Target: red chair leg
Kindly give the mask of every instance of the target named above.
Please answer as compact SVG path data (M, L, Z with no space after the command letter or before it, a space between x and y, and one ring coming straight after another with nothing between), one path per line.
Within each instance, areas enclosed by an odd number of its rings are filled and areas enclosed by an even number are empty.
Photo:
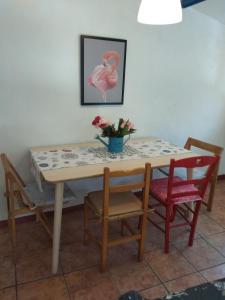
M170 220L171 216L170 211L171 213L171 208L170 206L166 206L166 212L165 229L165 240L164 251L165 253L169 253L169 249L170 237Z
M188 245L191 246L193 245L193 242L196 229L198 217L201 205L201 201L197 201L196 204L193 216L192 222L191 229L189 237L189 241Z

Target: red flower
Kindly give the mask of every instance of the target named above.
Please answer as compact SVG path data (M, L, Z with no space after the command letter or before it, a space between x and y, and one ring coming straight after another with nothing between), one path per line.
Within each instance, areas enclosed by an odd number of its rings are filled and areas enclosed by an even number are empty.
M92 125L95 126L98 124L99 124L100 120L101 120L101 116L96 116L94 120L92 121Z

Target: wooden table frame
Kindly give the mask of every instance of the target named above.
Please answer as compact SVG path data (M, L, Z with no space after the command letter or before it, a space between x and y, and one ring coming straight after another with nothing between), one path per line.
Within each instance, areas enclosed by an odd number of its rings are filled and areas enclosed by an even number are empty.
M59 254L60 244L61 224L62 216L63 198L64 182L79 179L98 177L103 175L103 169L105 166L109 167L111 171L120 170L130 170L135 168L142 167L148 162L151 164L152 168L156 168L169 166L171 158L180 159L190 157L196 154L192 153L186 153L184 154L163 155L146 159L131 160L127 160L107 163L106 164L102 163L100 164L71 167L51 170L41 172L43 179L47 181L55 184L55 199L54 218L53 237L52 260L52 272L53 274L57 273L58 268ZM57 146L39 147L35 147L30 150L37 152L41 151L47 151L55 149L59 149L70 148L75 149L78 147L87 147L99 145L99 142L90 142L92 143L87 143L63 145ZM150 137L148 138L142 138L145 140L152 140L157 138Z

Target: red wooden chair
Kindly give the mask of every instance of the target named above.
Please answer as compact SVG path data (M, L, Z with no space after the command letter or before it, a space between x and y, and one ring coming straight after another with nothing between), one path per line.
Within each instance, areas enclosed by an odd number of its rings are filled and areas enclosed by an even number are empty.
M149 219L150 222L165 233L165 241L164 245L165 253L169 253L170 233L170 229L190 225L189 246L192 246L199 212L209 181L219 161L219 156L199 156L185 159L177 160L172 159L170 163L169 174L168 178L163 178L152 180L150 194L156 199L158 203L154 205L149 204L151 208L155 208L155 213L165 221L165 228L163 228L153 220ZM207 168L202 178L183 179L177 176L174 176L174 171L178 168L182 168L186 170L188 175L188 170L198 168ZM185 222L177 224L172 224L175 218L176 212L178 212L183 218ZM165 206L165 215L156 209L159 206ZM184 209L188 211L193 216L191 220L186 215ZM195 205L190 207L189 203L193 203Z

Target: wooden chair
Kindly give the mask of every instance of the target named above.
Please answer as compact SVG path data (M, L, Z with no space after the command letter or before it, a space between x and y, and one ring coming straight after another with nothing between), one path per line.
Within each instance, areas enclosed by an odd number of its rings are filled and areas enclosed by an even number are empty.
M207 143L203 141L190 137L189 137L186 142L184 148L189 150L193 147L206 151L221 158L222 152L223 152L223 148L222 147ZM217 180L218 173L219 169L220 159L219 159L216 167L212 176L210 180L210 189L208 197L208 200L204 199L203 204L207 206L207 210L210 211L212 210L214 196L215 188Z
M150 164L147 163L144 168L135 169L131 171L112 171L111 173L109 168L104 168L103 187L103 191L90 192L85 198L84 211L84 242L87 243L90 238L96 240L101 250L101 271L105 271L107 262L107 258L108 248L114 246L136 240L139 244L138 257L140 262L143 259L144 243L146 232L146 227L148 208L149 189L150 181ZM129 236L123 236L121 238L110 240L108 235L109 233L109 222L116 220L121 220L121 234L123 235L123 229L125 226L130 234ZM102 235L100 239L99 239L88 229L89 213L90 211L101 224ZM117 185L112 185L110 179L117 177L132 176L135 175L144 175L144 178L137 182ZM140 218L140 228L134 229L128 221L127 219L136 216ZM142 199L140 199L133 194L131 190L142 189Z
M26 185L6 155L4 153L0 155L4 170L5 176L5 196L7 200L8 214L8 222L11 233L13 246L16 247L16 216L23 215L32 212L36 214L36 220L42 224L48 235L52 238L52 232L48 224L48 222L43 210L44 209L52 207L54 203L54 186L46 184L43 192L39 192L38 188L37 188L35 183L33 184ZM71 191L66 187L66 192L64 191L65 198L68 200L72 200L73 196Z
M171 159L169 171L169 177L152 180L150 193L152 197L156 199L158 203L152 206L150 202L150 208L155 208L154 212L165 221L165 227L163 228L153 220L149 219L149 221L159 229L165 233L165 242L164 247L165 253L169 252L170 233L170 229L183 226L190 226L189 246L192 246L199 212L209 181L211 177L218 165L219 157L217 156L200 156L177 160ZM174 176L175 169L181 169L192 170L196 168L202 168L207 169L204 175L200 178L183 179L177 176ZM173 224L177 211L184 220L184 223ZM165 209L165 215L160 211L156 209L162 205ZM190 219L185 214L185 209L194 217ZM188 204L194 204L193 208Z

